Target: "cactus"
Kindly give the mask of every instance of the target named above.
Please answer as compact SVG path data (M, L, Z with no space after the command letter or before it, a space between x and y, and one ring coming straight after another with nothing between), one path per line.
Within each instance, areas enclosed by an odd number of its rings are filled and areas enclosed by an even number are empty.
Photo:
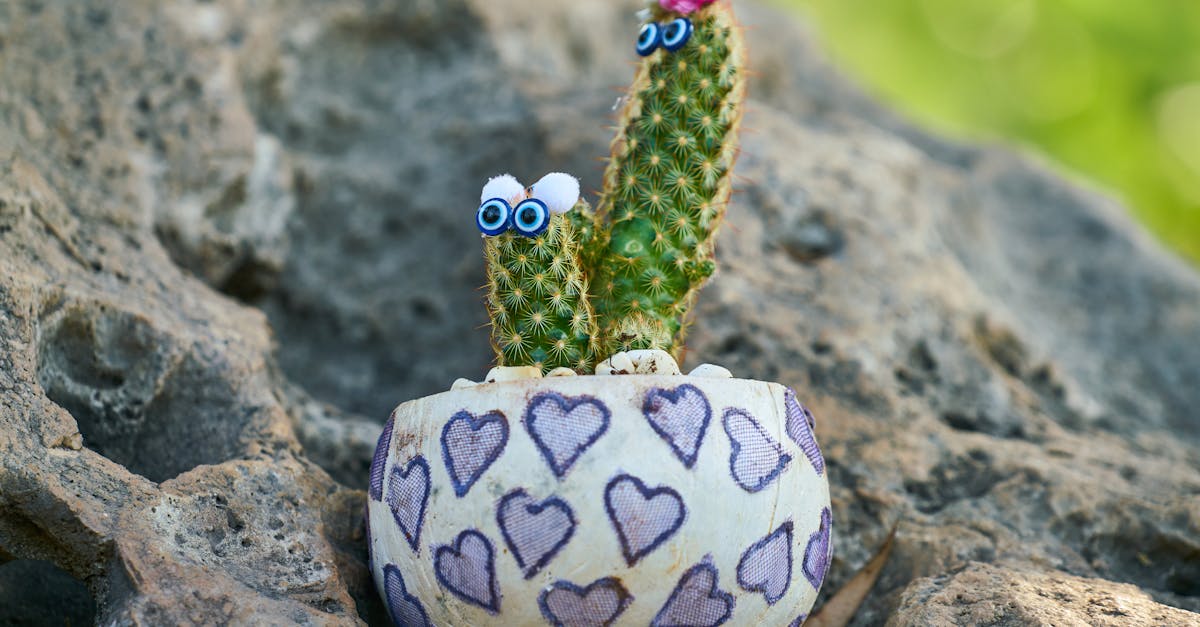
M599 356L622 350L660 348L677 355L685 334L688 314L704 281L715 271L714 238L728 202L744 88L744 55L740 32L728 3L709 0L659 0L650 10L636 49L644 57L620 117L597 211L578 199L578 181L560 172L548 175L527 191L509 175L489 180L475 219L487 238L488 300L493 342L501 365L535 365L545 370L565 366L586 374ZM521 215L537 216L539 206L546 219L522 221Z
M596 323L587 297L587 282L579 261L578 236L570 214L572 206L586 210L586 203L576 204L578 185L570 176L556 173L543 178L529 194L511 177L498 177L485 186L477 221L487 237L485 242L488 288L487 305L492 325L492 341L501 365L532 365L545 370L565 366L580 371L588 371L594 362ZM520 215L525 210L540 214L537 222L527 221L523 224ZM574 192L555 193L554 184L570 186L574 183ZM503 213L506 205L508 213L506 217L483 215L490 208Z
M638 46L644 57L619 120L597 212L599 231L595 245L603 250L589 268L593 289L592 301L602 326L600 330L605 351L660 347L676 354L682 344L688 314L700 286L714 272L714 238L728 202L744 86L744 55L740 31L726 2L707 5L687 16L662 8L682 3L667 2L655 7ZM678 36L690 18L692 32L682 45L672 45L672 35ZM657 50L643 47L643 40L658 38Z

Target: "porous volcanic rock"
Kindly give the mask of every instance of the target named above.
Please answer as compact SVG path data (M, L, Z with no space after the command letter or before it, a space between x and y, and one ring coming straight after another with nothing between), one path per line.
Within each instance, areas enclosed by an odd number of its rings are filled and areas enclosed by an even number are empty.
M486 372L490 360L482 301L483 263L471 218L483 180L505 170L528 182L556 169L575 172L592 191L599 183L614 101L630 76L637 1L576 3L520 0L224 0L193 2L41 0L0 4L0 620L141 623L380 623L385 619L365 570L361 492L375 436L392 406ZM897 525L893 556L854 622L918 624L991 613L999 620L1106 620L1102 598L1129 598L1131 615L1162 623L1199 621L1200 543L1200 275L1152 241L1115 203L1003 149L953 144L915 129L866 98L831 68L804 27L771 10L745 3L753 69L737 192L718 244L719 274L701 296L684 369L705 361L794 387L816 415L834 497L835 555L822 597L839 588ZM57 582L58 596L28 582L34 576Z
M1086 625L1112 627L1130 626L1185 625L1195 623L1196 614L1155 603L1144 591L1133 585L1023 569L1011 569L1000 565L971 562L959 571L914 581L902 596L898 611L887 621L888 627L939 625L993 625L998 627L1034 625Z

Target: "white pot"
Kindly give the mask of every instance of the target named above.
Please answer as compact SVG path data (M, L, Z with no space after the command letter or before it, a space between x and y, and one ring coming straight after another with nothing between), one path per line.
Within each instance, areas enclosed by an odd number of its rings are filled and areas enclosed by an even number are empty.
M402 625L789 625L807 613L814 602L831 553L828 485L808 414L783 385L759 381L685 376L624 375L560 377L481 384L406 402L395 409L384 430L371 469L368 508L373 577L396 623Z

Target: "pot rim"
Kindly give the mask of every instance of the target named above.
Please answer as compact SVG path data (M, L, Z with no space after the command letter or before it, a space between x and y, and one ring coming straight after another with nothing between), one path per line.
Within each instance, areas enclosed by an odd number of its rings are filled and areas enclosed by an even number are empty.
M679 375L647 374L636 373L619 375L598 375L594 374L556 377L538 377L491 382L478 382L474 385L453 389L449 389L404 401L398 404L397 408L413 403L461 392L476 391L485 386L499 386L491 389L498 392L506 386L510 386L514 389L531 385L535 382L541 383L559 381L565 382L586 379L607 379L625 380L630 382L650 380L677 381L681 384L686 383L704 382L741 383L760 384L770 386L777 386L787 390L794 389L779 382L733 377L702 377L685 374Z

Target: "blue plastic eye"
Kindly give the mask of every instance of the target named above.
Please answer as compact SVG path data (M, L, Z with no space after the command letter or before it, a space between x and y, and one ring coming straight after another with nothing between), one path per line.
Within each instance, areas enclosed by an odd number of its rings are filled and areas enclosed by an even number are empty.
M521 202L512 212L512 225L518 234L528 237L535 237L547 229L549 224L550 214L546 204L540 200L531 198Z
M660 43L662 31L661 27L656 23L651 22L644 25L641 30L638 37L636 49L638 54L643 57L648 56L656 50Z
M476 213L476 222L480 231L486 235L491 236L499 235L509 228L510 216L512 212L510 206L504 199L494 198L483 202Z
M662 46L672 52L676 51L683 47L690 38L693 31L693 24L688 18L680 17L671 22L663 28L662 41Z

